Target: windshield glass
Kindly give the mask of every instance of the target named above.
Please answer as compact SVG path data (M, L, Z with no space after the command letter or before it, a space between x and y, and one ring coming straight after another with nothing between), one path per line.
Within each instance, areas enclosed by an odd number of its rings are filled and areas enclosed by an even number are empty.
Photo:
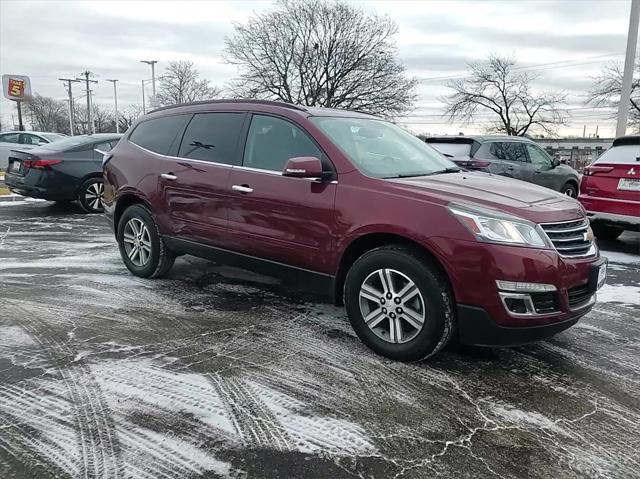
M351 160L360 171L368 176L378 178L391 178L427 175L448 170L460 170L457 166L425 143L394 124L382 120L354 118L320 117L313 117L309 119L320 128Z

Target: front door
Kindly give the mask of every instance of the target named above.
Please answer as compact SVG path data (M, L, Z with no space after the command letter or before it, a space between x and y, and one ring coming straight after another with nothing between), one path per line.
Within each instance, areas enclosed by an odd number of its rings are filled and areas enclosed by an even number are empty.
M534 170L533 182L539 185L556 190L560 190L564 178L560 176L561 170L556 169L550 156L539 147L536 145L530 144L526 144L527 153Z
M233 168L230 175L229 232L237 252L323 273L331 273L329 266L334 222L334 204L337 182L329 180L320 182L300 178L284 177L281 173L287 160L292 157L311 156L322 159L327 171L332 170L332 165L309 135L300 128L287 120L278 117L253 114L247 136L242 166Z
M229 247L226 233L227 219L228 181L232 166L238 162L238 149L240 136L246 113L216 112L195 114L187 126L174 156L162 156L159 162L160 173L159 184L166 215L166 221L171 235L179 238L220 247Z

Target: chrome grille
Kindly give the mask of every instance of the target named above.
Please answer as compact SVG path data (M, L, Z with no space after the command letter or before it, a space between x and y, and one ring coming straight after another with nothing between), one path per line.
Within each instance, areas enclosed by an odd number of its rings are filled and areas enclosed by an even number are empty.
M593 253L592 248L594 249L593 240L588 237L589 222L586 217L580 219L557 223L551 223L541 224L541 226L554 246L561 256L566 257L582 257Z

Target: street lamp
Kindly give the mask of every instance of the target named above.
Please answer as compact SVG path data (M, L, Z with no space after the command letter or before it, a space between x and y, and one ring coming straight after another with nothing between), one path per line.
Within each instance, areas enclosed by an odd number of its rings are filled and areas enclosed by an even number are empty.
M155 60L144 60L140 63L145 63L151 65L152 79L152 94L155 99L156 91L155 70L155 64L159 62Z

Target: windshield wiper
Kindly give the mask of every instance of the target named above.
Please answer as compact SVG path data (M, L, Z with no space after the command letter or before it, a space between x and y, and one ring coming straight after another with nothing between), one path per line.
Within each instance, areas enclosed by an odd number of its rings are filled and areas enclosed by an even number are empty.
M428 173L429 176L438 174L455 173L462 171L460 168L455 168L450 167L443 169Z

